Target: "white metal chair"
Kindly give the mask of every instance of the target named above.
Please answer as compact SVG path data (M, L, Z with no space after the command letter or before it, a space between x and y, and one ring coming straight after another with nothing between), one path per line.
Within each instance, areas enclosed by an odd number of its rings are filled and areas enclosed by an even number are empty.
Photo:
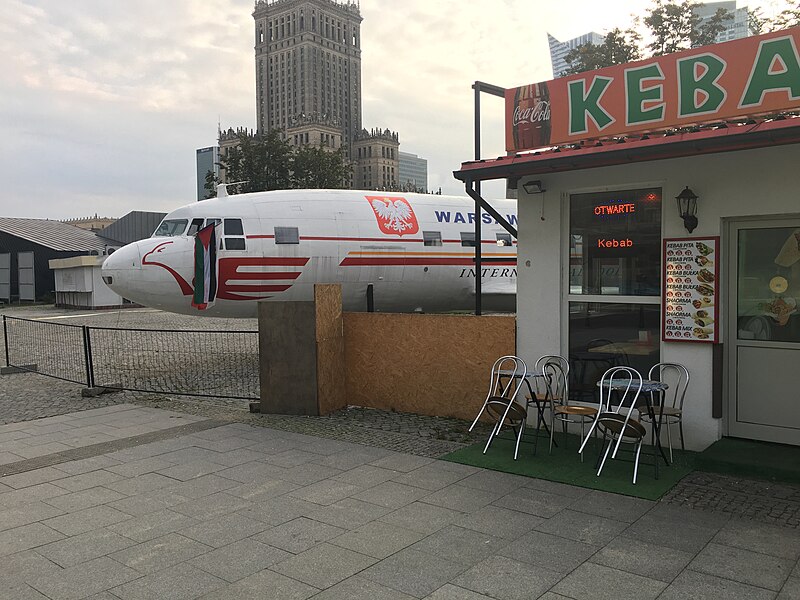
M517 459L519 447L527 418L527 407L517 399L527 372L526 364L521 358L509 355L498 358L492 367L488 394L478 414L469 429L471 432L484 413L490 416L495 422L483 452L485 455L493 440L500 432L504 424L510 426L516 435L516 441L514 459Z
M633 415L643 385L641 373L629 367L612 367L605 372L600 381L600 403L598 411L589 433L590 435L595 429L602 432L604 446L608 438L608 443L597 472L597 476L601 473L612 447L614 448L611 458L615 458L622 442L631 443L635 448L633 483L636 484L641 447L647 432L645 427ZM588 434L580 446L579 453L583 450L589 438Z
M673 452L671 438L671 425L678 423L681 449L685 450L682 422L682 414L684 401L690 378L688 369L681 364L664 362L653 365L648 374L648 379L663 382L669 385L667 391L663 392L660 403L653 402L653 412L656 419L661 418L661 426L666 425L670 457L670 462L673 462ZM646 413L641 413L642 420L651 421L650 416Z
M586 427L587 419L591 420L595 417L598 411L596 407L578 405L570 403L569 388L569 364L566 358L558 356L546 356L539 359L536 368L541 369L545 376L544 380L549 387L549 394L551 405L550 448L551 453L554 443L554 434L556 421L561 421L566 446L568 427L569 423L579 423L581 427L581 433L580 442L582 443L586 435ZM581 452L581 462L585 456Z

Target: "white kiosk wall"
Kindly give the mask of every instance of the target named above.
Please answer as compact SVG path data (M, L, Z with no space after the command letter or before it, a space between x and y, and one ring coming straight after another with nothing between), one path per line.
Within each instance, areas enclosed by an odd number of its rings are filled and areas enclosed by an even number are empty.
M541 354L568 353L568 314L565 272L568 267L569 194L622 189L657 187L662 188L662 237L722 236L725 218L800 214L800 145L782 146L589 169L523 178L518 189L519 238L518 257L518 354L533 362ZM712 418L712 349L711 344L660 342L660 359L689 365L692 379L685 406L684 421L687 449L703 449L721 437L723 430L722 420ZM687 185L698 195L697 209L698 225L692 234L688 234L678 214L675 198ZM526 194L522 186L528 179L541 179L546 190L543 194ZM719 277L727 277L727 259L723 254ZM724 302L720 307L720 318L724 321L726 317Z

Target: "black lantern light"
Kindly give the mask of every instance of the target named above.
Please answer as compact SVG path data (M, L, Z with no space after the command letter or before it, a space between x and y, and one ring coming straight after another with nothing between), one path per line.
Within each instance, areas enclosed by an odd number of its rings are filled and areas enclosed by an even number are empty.
M687 186L676 198L679 214L683 221L686 229L690 233L695 229L698 224L698 220L696 215L697 207L697 202L698 196Z

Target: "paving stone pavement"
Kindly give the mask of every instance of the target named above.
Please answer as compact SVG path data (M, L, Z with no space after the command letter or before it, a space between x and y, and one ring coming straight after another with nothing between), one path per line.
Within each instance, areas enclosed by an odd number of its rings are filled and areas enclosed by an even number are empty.
M465 435L465 422L354 408L324 418L251 415L243 402L123 393L81 399L79 386L33 374L0 377L0 442L0 466L14 473L0 478L0 598L228 598L428 598L432 599L525 598L616 598L622 593L635 598L800 598L799 488L699 473L692 474L656 503L438 461L434 458L482 437Z
M230 420L211 422L204 417L129 402L0 426L0 443L33 447L68 442L70 449L91 448L90 456L42 467L31 457L28 469L0 478L0 599L225 599L470 600L646 598L794 599L800 589L800 534L798 530L662 502L654 502L490 471L383 448ZM375 417L385 424L390 415Z

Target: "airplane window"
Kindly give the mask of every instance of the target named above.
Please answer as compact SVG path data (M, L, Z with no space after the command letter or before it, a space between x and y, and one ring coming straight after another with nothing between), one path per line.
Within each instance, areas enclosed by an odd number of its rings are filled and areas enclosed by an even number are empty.
M170 237L179 236L185 232L188 221L185 219L167 219L162 221L154 233L152 237Z
M465 247L475 247L475 236L474 232L460 232L461 240L461 245Z
M244 233L241 219L229 219L227 217L224 221L224 235L244 235Z
M187 233L188 236L194 236L202 228L203 224L203 218L196 218L192 220L192 221Z
M242 237L225 237L225 249L230 250L245 250L245 239Z
M299 244L299 231L297 227L275 227L275 244Z
M441 232L435 231L423 231L423 236L424 246L443 246L442 241Z
M206 219L206 226L207 226L213 223L215 224L219 224L221 221L221 219L217 218L210 218Z
M498 246L512 246L512 239L510 233L497 233L496 236Z

